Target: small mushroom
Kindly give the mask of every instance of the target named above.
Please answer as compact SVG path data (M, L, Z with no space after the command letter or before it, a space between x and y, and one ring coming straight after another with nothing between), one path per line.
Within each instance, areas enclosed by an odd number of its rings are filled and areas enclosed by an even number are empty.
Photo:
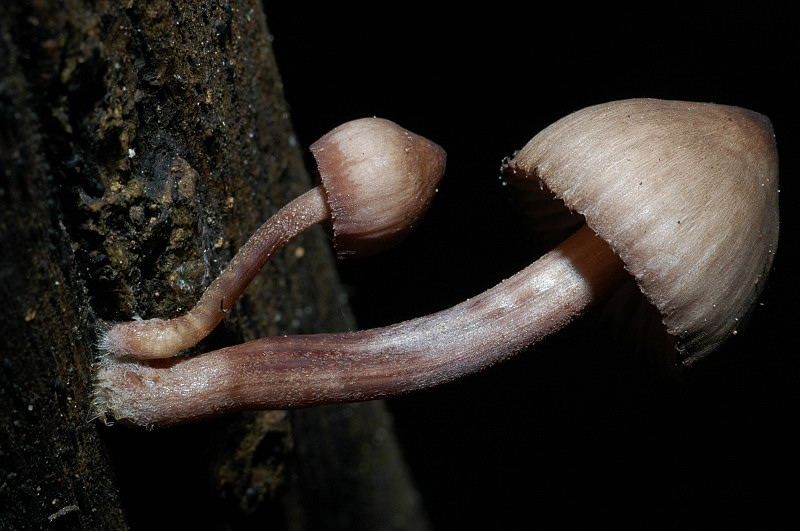
M379 252L399 242L414 228L429 206L444 172L446 153L437 145L384 118L364 118L345 123L333 129L309 147L317 162L317 172L321 183L289 203L263 224L237 253L226 268L205 291L195 306L184 315L166 321L158 318L115 323L100 338L100 348L105 354L122 358L165 358L195 345L213 330L252 280L275 253L295 237L315 224L326 222L339 257L364 256Z
M737 330L763 286L776 249L778 235L777 156L771 124L765 117L745 109L704 103L635 99L593 106L569 115L539 133L514 157L503 164L503 172L513 187L527 181L548 189L584 220L572 235L528 267L484 293L441 312L386 327L347 333L269 337L188 358L141 362L110 360L97 367L95 413L142 426L178 424L243 409L283 409L394 396L440 385L503 360L562 328L597 302L606 299L632 276L644 295L661 314L666 331L672 336L678 362L687 365L704 356Z

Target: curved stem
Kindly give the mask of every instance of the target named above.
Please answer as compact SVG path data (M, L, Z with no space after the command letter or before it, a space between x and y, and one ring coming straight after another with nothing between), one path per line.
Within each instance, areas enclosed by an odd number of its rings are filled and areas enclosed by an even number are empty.
M226 268L205 291L195 306L186 314L169 320L153 319L124 322L113 325L101 338L100 347L104 352L117 357L142 359L170 357L182 350L195 345L213 330L252 280L274 254L292 239L312 226L329 218L330 212L322 186L317 186L287 204L261 226L237 253Z
M604 241L584 226L566 241L522 271L480 295L440 312L387 327L348 333L269 337L187 358L146 364L112 360L98 368L96 409L99 417L109 413L117 419L144 426L179 424L242 409L277 409L298 408L328 403L360 401L398 395L429 388L478 371L511 355L561 329L628 278L621 262Z

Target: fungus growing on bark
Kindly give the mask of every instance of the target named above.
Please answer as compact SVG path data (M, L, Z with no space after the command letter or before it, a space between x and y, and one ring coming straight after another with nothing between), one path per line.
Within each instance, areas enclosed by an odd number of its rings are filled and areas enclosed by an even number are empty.
M517 155L503 164L503 172L513 187L525 182L547 188L585 221L572 235L527 268L483 293L442 312L381 328L345 333L269 337L187 358L137 362L112 359L100 364L97 373L97 413L142 426L178 424L244 409L284 409L395 396L435 386L475 372L512 355L559 330L633 277L646 298L660 311L665 329L674 339L677 363L690 364L715 348L735 331L761 290L772 262L778 239L777 156L771 124L765 117L744 109L713 104L637 99L592 106L567 116L536 135Z
M399 242L414 228L429 206L444 172L446 153L437 145L385 119L363 118L342 124L326 134L309 147L317 162L317 170L321 183L289 203L263 224L237 253L226 268L205 291L195 306L185 314L167 321L157 318L116 323L102 335L99 348L110 356L139 359L168 357L195 345L213 330L252 280L277 251L302 232L319 223L326 222L339 257L364 256L379 252Z

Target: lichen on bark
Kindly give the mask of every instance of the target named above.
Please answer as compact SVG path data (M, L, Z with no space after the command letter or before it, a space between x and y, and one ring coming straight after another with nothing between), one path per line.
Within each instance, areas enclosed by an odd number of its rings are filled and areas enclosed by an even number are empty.
M0 421L9 428L0 438L0 467L6 480L0 489L0 527L45 526L53 522L75 528L114 528L149 526L157 514L160 524L215 526L254 520L282 523L287 512L324 502L290 482L297 436L294 416L281 412L258 412L162 432L137 432L117 427L106 429L87 418L92 399L92 366L98 329L108 321L141 317L169 317L189 307L255 228L281 206L311 185L292 129L261 3L164 1L88 2L69 0L60 4L40 1L0 5L0 163L0 228L2 319L11 325L0 343ZM350 326L333 266L333 254L321 230L314 230L292 243L264 269L220 327L199 348L206 349L269 334L339 330ZM303 437L313 437L318 412L300 413ZM356 444L343 439L342 449Z

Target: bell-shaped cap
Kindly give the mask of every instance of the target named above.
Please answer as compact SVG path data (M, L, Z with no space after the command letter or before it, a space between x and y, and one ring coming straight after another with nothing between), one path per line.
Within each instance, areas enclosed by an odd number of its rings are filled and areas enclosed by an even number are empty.
M505 167L510 180L524 178L537 180L563 201L568 208L584 216L587 224L618 254L648 300L658 309L667 332L673 337L680 361L687 366L717 347L738 328L764 285L778 243L778 159L772 126L765 116L740 108L713 104L649 99L633 99L592 106L567 116L537 134Z
M317 162L319 175L326 193L331 211L332 238L339 257L375 254L397 243L416 227L432 200L445 169L446 154L440 146L423 137L410 132L391 121L378 118L364 118L351 121L336 127L311 145L310 149Z

